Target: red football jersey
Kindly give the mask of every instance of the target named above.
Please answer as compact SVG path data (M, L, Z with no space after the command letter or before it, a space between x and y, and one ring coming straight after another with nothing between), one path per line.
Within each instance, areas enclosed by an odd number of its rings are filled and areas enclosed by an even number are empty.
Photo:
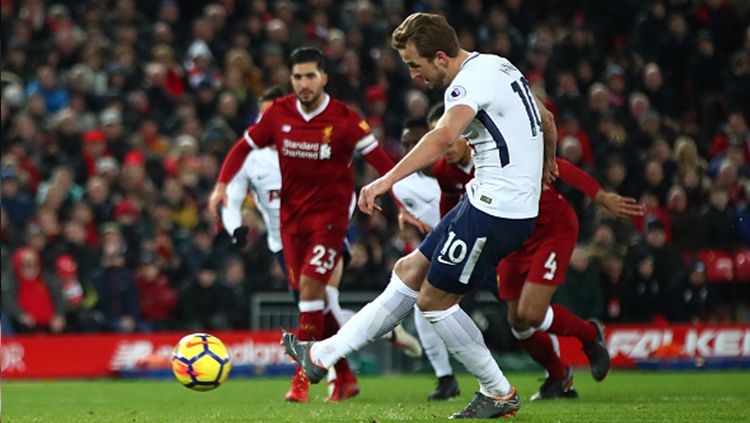
M468 169L464 169L457 165L450 164L442 157L432 165L432 173L438 182L441 190L440 205L440 215L442 219L450 210L454 208L459 201L461 197L465 192L465 186L474 176L474 171L473 164L470 164Z
M340 102L327 95L319 109L308 114L303 111L294 94L275 100L259 121L245 132L245 140L255 149L275 144L278 150L282 179L280 224L285 231L299 232L329 225L334 228L348 228L349 210L354 189L354 177L351 158L355 149L366 155L378 146L368 124L356 113Z

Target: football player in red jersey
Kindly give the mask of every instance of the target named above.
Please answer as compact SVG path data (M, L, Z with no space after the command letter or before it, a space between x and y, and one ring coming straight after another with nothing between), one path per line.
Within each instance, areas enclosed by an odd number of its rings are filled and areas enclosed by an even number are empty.
M572 388L573 374L569 367L559 357L550 334L576 337L581 343L590 364L592 375L597 382L606 378L610 365L610 360L601 323L595 320L585 321L560 304L549 305L557 286L564 284L566 270L578 237L578 219L572 207L551 184L542 192L537 223L533 232L520 249L504 258L497 268L499 297L508 302L508 319L513 335L530 355L547 370L548 376L538 392L531 399L576 398L578 393ZM595 202L620 218L628 218L640 215L642 211L636 200L603 190L597 181L568 161L557 158L560 180L584 193Z
M351 158L356 149L382 176L394 165L371 132L369 125L355 112L324 92L328 77L324 70L324 56L320 50L310 47L297 48L290 56L291 80L294 94L276 99L257 123L249 127L229 153L222 166L218 181L209 201L210 213L216 213L217 206L226 202L226 184L237 172L251 149L273 145L277 146L282 177L281 200L281 229L282 243L292 289L299 291L300 322L298 328L298 337L303 340L323 340L324 331L334 333L339 327L324 327L325 287L341 256L342 242L348 227L350 211L354 204L354 177ZM330 400L342 400L357 394L359 387L346 361L342 360L336 366L337 377ZM286 399L290 401L306 402L308 398L308 381L298 370ZM336 321L325 321L330 326Z

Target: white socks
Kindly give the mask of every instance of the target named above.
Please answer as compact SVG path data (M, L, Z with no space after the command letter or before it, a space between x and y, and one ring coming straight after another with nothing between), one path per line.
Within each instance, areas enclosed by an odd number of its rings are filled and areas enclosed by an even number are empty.
M548 306L545 316L545 317L541 324L536 330L542 331L545 332L550 328L552 323L554 319L554 312L551 306Z
M448 309L440 311L422 311L423 316L428 320L444 342L449 352L463 364L465 368L477 378L480 384L480 392L487 396L498 398L508 395L512 389L510 384L501 371L484 342L481 332L471 318L456 304Z
M553 321L554 317L554 312L552 308L548 307L544 318L542 322L539 327L535 328L528 328L524 330L519 331L511 327L511 332L516 339L520 340L524 340L529 338L537 331L546 332L550 327ZM550 337L554 337L553 342L557 342L557 337L550 333ZM558 351L559 349L559 343L558 345ZM559 351L558 354L559 357Z
M416 302L418 292L411 289L394 273L392 273L391 280L387 287L380 295L354 315L334 336L314 344L310 352L313 360L320 365L327 368L333 365L342 357L361 348L396 327L411 310Z
M418 335L424 351L435 372L437 378L454 374L450 364L449 355L445 345L443 341L430 323L425 318L415 304L414 321Z
M338 288L330 286L325 286L326 300L327 303L323 313L331 312L336 320L340 326L343 326L346 320L342 309L339 302L339 292Z
M320 311L324 310L325 304L324 300L313 300L309 301L298 301L298 308L300 312L311 312Z

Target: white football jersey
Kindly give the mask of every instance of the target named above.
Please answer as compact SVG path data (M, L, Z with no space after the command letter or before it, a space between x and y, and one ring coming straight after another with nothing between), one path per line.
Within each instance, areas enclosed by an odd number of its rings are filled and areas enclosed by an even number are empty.
M544 144L542 131L541 116L530 90L526 79L520 71L506 59L498 56L473 52L462 64L459 72L445 92L444 99L446 112L459 104L469 106L476 112L476 116L466 129L464 135L474 150L475 177L467 184L467 195L473 206L493 216L514 219L532 218L537 216L541 189Z
M243 164L242 172L249 180L252 192L256 205L264 220L267 230L267 240L269 251L276 253L282 249L280 230L280 203L281 177L278 154L276 150L269 148L251 150Z
M393 185L392 189L394 194L408 212L418 219L432 228L436 227L440 220L440 201L441 191L438 183L436 179L425 175L421 172L415 172Z

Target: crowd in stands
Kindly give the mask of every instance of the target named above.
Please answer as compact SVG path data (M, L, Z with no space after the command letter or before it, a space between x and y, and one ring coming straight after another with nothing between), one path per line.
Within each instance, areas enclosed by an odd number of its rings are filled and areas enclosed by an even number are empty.
M575 207L581 221L580 242L573 255L565 284L555 297L581 316L616 321L712 321L744 318L733 311L749 286L709 282L704 250L731 253L750 246L750 5L740 0L568 1L551 0L453 1L430 0L184 1L87 0L83 1L2 0L0 30L2 80L0 177L3 333L248 328L250 296L257 291L287 290L283 273L265 246L264 227L249 198L242 216L250 231L248 245L239 251L206 212L207 200L225 153L257 116L256 98L270 85L290 87L286 56L301 45L318 45L327 57L328 91L364 115L395 161L404 154L398 141L405 118L424 116L431 105L442 99L442 92L428 92L422 81L413 81L389 41L390 31L411 11L444 13L457 30L462 48L506 56L525 73L533 91L557 117L559 155L594 175L606 189L637 198L646 214L633 222L614 219L562 183L559 188ZM421 235L412 227L399 232L394 206L387 199L384 213L369 217L356 213L350 230L353 258L343 277L342 290L380 291L396 259L418 247ZM358 187L376 175L359 159L355 163Z

